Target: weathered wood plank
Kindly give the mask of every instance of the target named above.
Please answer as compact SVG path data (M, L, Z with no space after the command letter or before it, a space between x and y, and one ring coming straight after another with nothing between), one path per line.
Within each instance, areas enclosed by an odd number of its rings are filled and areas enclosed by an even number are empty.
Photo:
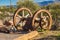
M15 40L27 40L32 38L38 35L38 32L37 31L33 31L27 34L24 34L24 35L14 39Z

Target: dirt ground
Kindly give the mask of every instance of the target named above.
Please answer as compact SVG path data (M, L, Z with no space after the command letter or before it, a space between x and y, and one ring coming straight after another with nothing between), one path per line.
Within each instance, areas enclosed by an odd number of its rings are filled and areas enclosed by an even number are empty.
M60 31L43 31L45 32L40 32L38 33L40 34L35 37L29 40L49 40L47 39L52 40L57 40L57 37L58 39L59 40L60 39ZM0 40L12 40L21 36L25 34L15 34L17 33L13 34L0 33ZM59 36L59 37L58 37L58 36Z
M0 40L12 40L22 35L23 34L8 34L0 33Z

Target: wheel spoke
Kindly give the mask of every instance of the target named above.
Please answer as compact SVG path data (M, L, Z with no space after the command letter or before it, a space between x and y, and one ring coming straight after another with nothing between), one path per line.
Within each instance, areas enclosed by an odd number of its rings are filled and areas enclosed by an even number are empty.
M22 21L20 19L19 21L16 25L16 26L20 24L19 23Z
M23 22L22 20L21 25L24 26L25 24L24 20Z
M37 26L38 28L39 24L40 18L35 18L35 24L34 22L36 28Z
M22 22L22 27L23 25L23 20Z
M41 12L41 19L43 16L43 12Z
M24 16L26 17L24 18L26 18L30 15L28 14Z
M17 16L17 17L22 18L22 16L18 15Z
M35 20L39 21L41 19L39 18L35 18Z
M22 17L24 17L24 9L22 12Z

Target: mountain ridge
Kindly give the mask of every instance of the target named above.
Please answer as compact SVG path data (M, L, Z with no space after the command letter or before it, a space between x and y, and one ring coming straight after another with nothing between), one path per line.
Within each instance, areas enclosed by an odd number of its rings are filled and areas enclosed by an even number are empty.
M48 6L46 5L51 4L55 2L53 1L45 1L41 2L36 2L41 6Z

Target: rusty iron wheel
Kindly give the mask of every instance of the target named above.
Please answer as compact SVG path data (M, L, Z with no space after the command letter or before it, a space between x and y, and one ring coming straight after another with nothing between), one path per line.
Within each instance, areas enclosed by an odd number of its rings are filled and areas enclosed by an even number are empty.
M32 14L31 12L30 9L24 7L20 8L15 13L13 17L13 23L14 25L17 28L17 26L19 24L19 22L22 22L22 25L23 25L23 22L22 19L25 19L26 20L28 17L32 17ZM26 15L25 12L29 12ZM17 19L18 16L18 19ZM19 21L16 21L19 20ZM17 23L18 22L18 23Z
M33 16L33 19L32 19L32 26L34 29L35 30L40 27L41 28L42 27L42 29L47 29L47 30L50 30L51 29L51 25L52 25L52 16L51 16L51 13L48 10L45 10L46 9L39 10L35 12ZM38 26L34 26L38 24ZM46 21L44 21L45 19L46 18ZM46 28L43 27L45 26ZM36 24L36 22L38 23ZM46 17L44 18L44 17ZM38 17L37 17L38 16ZM43 21L42 20L43 20ZM46 23L45 22L46 22ZM45 24L44 23L45 23ZM43 24L44 24L44 25Z

